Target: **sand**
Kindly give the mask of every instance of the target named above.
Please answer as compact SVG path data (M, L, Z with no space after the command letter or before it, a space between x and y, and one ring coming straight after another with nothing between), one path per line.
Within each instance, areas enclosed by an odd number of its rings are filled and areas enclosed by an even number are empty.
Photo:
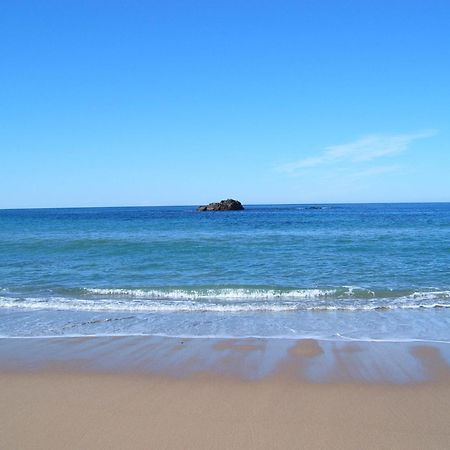
M410 353L435 374L435 378L419 382L400 382L373 381L362 378L346 378L317 383L298 375L293 366L302 367L330 352L327 345L312 341L300 341L289 347L286 358L269 374L258 378L214 371L182 371L157 374L148 370L104 370L84 365L55 364L54 357L47 356L47 365L24 366L18 348L36 345L33 341L14 343L18 362L4 349L14 344L8 341L0 352L0 438L1 449L308 449L450 449L450 380L446 363L438 349L425 345L414 346ZM259 354L266 343L258 341L240 342L211 343L212 352L225 352L225 362L243 364L251 353ZM341 357L346 351L350 359L364 352L369 357L368 350L352 344L340 354L338 364L345 364ZM128 340L125 346L118 339L112 348L128 348L128 357L137 354ZM154 342L148 341L149 349L162 357ZM76 345L85 348L89 341L79 341ZM104 350L105 342L93 341ZM182 351L170 349L166 355ZM63 339L58 345L69 347ZM108 359L107 351L102 357Z

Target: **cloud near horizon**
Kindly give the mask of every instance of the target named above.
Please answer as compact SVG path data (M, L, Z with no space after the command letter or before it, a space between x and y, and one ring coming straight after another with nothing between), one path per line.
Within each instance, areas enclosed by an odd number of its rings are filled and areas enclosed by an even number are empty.
M431 137L437 134L437 131L431 129L405 134L390 134L392 135L378 134L366 135L355 141L349 143L329 146L319 155L314 157L309 157L279 166L277 170L287 173L293 173L300 170L314 168L321 166L334 164L342 162L355 163L361 163L370 161L382 157L397 154L406 151L410 144L417 140Z

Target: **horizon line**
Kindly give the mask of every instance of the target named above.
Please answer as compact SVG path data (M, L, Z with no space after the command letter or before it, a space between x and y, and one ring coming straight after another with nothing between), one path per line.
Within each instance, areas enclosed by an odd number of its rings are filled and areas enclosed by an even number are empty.
M406 204L449 204L450 200L448 201L404 201L382 202L384 201L374 202L316 202L294 203L243 203L244 206L291 206L314 205L373 205ZM35 210L58 209L101 209L124 208L152 208L175 207L197 207L201 204L169 204L165 205L159 204L157 205L124 205L102 206L75 206L39 207L14 207L0 208L0 211L21 210Z

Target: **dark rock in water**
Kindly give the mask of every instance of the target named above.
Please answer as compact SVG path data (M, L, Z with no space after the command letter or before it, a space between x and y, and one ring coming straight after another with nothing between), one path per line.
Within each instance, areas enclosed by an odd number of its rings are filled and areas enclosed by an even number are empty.
M222 200L222 201L198 207L196 211L231 211L244 210L244 208L240 202L236 200L232 199Z
M309 206L304 209L313 210L318 210L325 209L321 206Z

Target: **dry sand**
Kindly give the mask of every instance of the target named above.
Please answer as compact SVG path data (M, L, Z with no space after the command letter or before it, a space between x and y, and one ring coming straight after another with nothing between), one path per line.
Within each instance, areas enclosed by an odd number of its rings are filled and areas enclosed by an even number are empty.
M59 373L5 374L0 376L0 448L5 449L155 449L161 448L188 449L273 449L277 448L340 449L448 449L450 445L450 384L440 384L413 386L392 386L345 384L312 384L275 379L259 381L237 381L205 376L201 379L166 379L149 376Z
M339 382L313 383L293 375L292 368L296 358L318 358L322 353L321 346L312 341L298 343L292 347L285 365L281 365L273 374L258 380L208 373L177 377L147 373L102 373L98 371L78 371L71 368L4 370L0 375L0 449L293 449L450 449L450 385L448 369L434 350L425 346L415 347L416 357L437 369L435 381L401 384L344 380ZM261 351L258 343L250 342L245 345L232 341L213 345L223 352L235 348L238 355ZM361 351L353 345L348 350L349 355Z

